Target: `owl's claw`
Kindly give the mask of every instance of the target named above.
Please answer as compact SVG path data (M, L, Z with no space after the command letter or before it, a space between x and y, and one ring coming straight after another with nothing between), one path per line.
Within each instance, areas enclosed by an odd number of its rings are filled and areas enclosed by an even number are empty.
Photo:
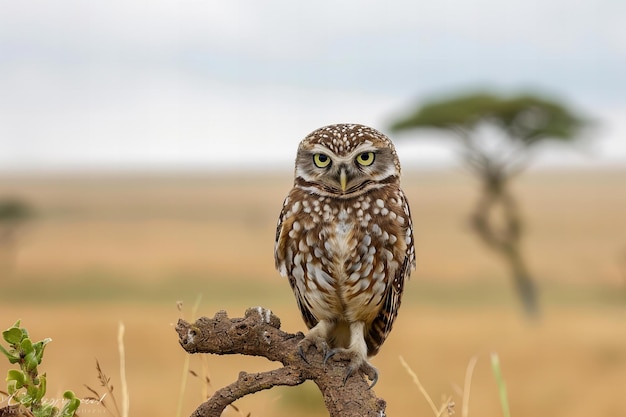
M331 349L327 351L324 357L323 363L324 367L325 367L328 360L336 354L345 349L335 348L335 349Z
M366 361L362 364L360 368L367 376L370 379L371 383L368 388L368 390L373 388L376 384L378 380L379 376L377 369L370 364L370 363Z
M308 365L310 365L310 363L306 357L305 355L302 347L301 344L298 344L297 349L297 351L302 360Z
M310 363L306 356L305 352L309 350L311 346L314 346L318 352L328 352L328 346L325 340L321 338L316 338L312 340L306 337L298 343L297 348L298 354L308 366Z
M365 361L359 364L353 360L349 365L345 376L343 381L344 385L349 377L357 370L359 369L368 377L371 382L368 388L368 390L373 388L376 384L378 380L378 372L376 368L372 366L369 362Z
M335 348L328 351L325 355L323 363L325 367L327 361L331 358L335 357L335 360L341 361L342 360L346 360L350 361L343 379L343 384L345 385L348 379L355 371L360 369L369 379L371 383L368 388L369 389L373 388L376 384L378 380L378 372L376 368L371 365L368 361L359 359L355 353L345 348Z

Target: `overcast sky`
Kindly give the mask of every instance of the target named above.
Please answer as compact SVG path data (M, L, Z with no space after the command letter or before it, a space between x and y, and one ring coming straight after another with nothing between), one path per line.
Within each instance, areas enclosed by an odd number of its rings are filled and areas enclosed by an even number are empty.
M298 141L314 128L337 122L359 122L387 132L391 119L435 94L483 86L514 93L528 88L568 101L575 109L600 121L600 127L587 145L577 150L557 149L543 157L544 165L562 161L581 165L626 164L626 2L622 0L540 0L336 1L301 2L290 0L257 1L57 0L0 0L0 170L100 168L127 169L161 168L196 169L291 167ZM420 143L407 135L395 137L402 160L414 167L448 164L453 158L437 136L422 132Z

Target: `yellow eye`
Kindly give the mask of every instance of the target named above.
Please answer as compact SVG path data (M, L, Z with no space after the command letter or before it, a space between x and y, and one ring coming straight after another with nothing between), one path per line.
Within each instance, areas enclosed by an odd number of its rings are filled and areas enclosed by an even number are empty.
M372 164L374 162L375 156L374 152L366 152L359 154L356 158L357 163L363 166L368 166Z
M319 153L313 155L313 159L316 166L320 168L324 168L330 165L331 161L330 157L324 154Z

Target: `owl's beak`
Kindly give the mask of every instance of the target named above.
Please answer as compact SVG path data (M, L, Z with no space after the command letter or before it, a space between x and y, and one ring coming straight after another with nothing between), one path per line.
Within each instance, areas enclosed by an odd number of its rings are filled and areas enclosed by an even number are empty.
M341 168L340 175L340 184L342 192L345 192L347 187L347 176L345 168Z

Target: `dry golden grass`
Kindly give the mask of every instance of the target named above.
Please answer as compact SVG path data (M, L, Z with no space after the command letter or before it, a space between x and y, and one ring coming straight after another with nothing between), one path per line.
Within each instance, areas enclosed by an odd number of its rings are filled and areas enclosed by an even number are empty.
M96 268L125 272L151 281L178 271L218 274L275 279L272 254L276 218L291 182L288 172L283 177L221 176L189 178L150 177L129 179L124 177L70 178L64 180L4 179L0 184L0 195L15 194L31 202L41 213L24 235L19 258L19 274L24 275L57 274L66 275ZM609 172L543 173L526 175L515 186L528 227L526 246L530 264L541 280L586 283L624 283L618 268L626 255L626 239L621 231L626 230L626 171ZM478 189L472 179L456 174L428 173L408 173L404 179L404 187L411 203L416 228L419 260L418 279L470 280L501 277L502 268L477 242L465 222ZM245 254L245 262L241 262L241 254Z
M33 204L39 215L23 231L17 265L11 276L0 276L0 326L8 327L19 317L35 338L52 337L42 365L49 377L49 396L59 397L62 389L72 389L81 395L89 395L82 385L97 386L96 357L119 390L117 323L124 321L127 372L131 415L174 416L185 357L172 326L181 315L175 301L182 299L187 320L198 292L204 294L198 315L213 315L218 309L227 309L231 316L241 315L247 306L259 304L276 311L287 331L304 330L287 284L274 272L272 252L276 217L291 183L288 172L284 176L106 177L77 179L5 178L0 181L0 195L19 195ZM626 406L622 399L626 380L626 278L622 273L626 260L626 171L610 172L534 173L521 178L516 187L528 224L527 254L533 271L545 289L543 319L531 324L521 316L501 265L478 244L464 223L477 189L472 180L456 174L410 172L404 179L404 187L412 204L418 243L418 269L407 286L405 301L392 335L374 362L382 375L375 392L388 401L388 416L429 415L433 413L398 358L402 355L436 403L452 395L459 416L466 365L472 356L478 355L469 404L469 416L501 416L498 391L489 363L489 353L499 352L513 416L624 417ZM307 383L303 387L274 389L242 400L237 406L254 416L325 415L319 394ZM276 366L261 359L236 357L207 357L213 389L234 381L239 370L264 370ZM186 389L182 415L188 415L201 400L203 383L191 376ZM200 357L191 357L191 370L202 372ZM88 404L83 415L105 411ZM0 376L9 366L0 361Z

